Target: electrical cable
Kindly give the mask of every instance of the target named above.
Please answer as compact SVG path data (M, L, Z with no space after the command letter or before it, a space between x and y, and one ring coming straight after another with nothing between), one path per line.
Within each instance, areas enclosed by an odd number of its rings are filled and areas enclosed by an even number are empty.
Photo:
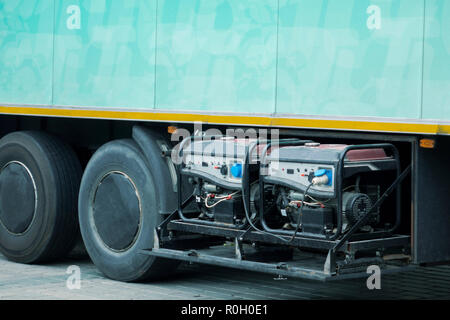
M247 183L246 179L247 175L247 171L244 171L241 184L242 186L242 195L244 207L244 210L246 218L252 228L259 232L272 236L284 242L288 242L288 240L284 239L284 238L269 232L260 229L254 225L250 218L248 210L249 210L248 206L247 205L247 197L245 193L245 184ZM249 156L248 147L244 159L243 168L246 170ZM264 190L260 190L260 192L264 192Z
M293 235L289 241L287 242L291 243L294 240L299 229L300 224L302 216L303 210L304 205L302 204L300 208L299 213L298 221L296 227L296 228ZM303 199L305 199L307 195L307 193L310 188L314 183L312 181L305 190L303 195Z

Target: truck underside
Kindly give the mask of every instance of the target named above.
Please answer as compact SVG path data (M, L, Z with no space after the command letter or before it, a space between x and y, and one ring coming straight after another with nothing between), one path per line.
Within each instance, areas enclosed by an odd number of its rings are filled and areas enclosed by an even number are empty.
M450 140L445 136L294 129L280 129L266 137L248 137L248 132L269 129L205 124L202 132L194 133L194 123L164 123L15 116L0 116L0 251L12 261L32 263L54 260L66 254L81 236L91 259L107 277L124 281L132 281L169 276L181 261L218 265L285 276L322 280L330 280L366 275L369 266L377 265L385 272L399 271L423 263L450 261L450 244L448 233L450 213L444 202L450 191L447 164L450 159ZM420 147L425 138L435 144L429 148ZM244 136L226 135L230 132L244 133ZM212 130L223 134L208 134Z

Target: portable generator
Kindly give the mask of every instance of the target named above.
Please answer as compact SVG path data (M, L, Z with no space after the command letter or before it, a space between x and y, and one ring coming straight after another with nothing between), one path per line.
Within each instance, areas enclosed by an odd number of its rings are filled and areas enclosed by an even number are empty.
M183 142L181 155L182 163L180 171L182 176L186 176L193 189L193 195L197 204L200 214L194 218L197 223L211 223L237 227L244 227L246 220L242 199L242 180L244 172L244 162L248 145L257 143L257 139L237 139L233 137L218 137L207 137L200 140L194 139L188 139ZM252 194L257 193L259 187L256 182L258 178L258 150L262 149L265 145L260 145L251 158L252 162L248 168L251 177L249 183ZM258 215L256 206L253 206L250 216L254 218ZM186 216L184 220L190 220Z
M397 150L390 144L355 145L307 143L305 145L295 146L283 145L269 153L270 143L266 146L261 162L262 175L260 181L260 188L271 186L276 199L277 213L277 219L270 217L275 223L269 223L268 214L261 211L260 215L262 224L266 231L284 234L295 234L311 237L335 238L340 234L346 232L371 210L370 215L365 224L358 229L359 233L370 233L389 230L398 225L400 214L399 200L394 206L395 217L389 216L381 219L379 207L372 209L381 194L399 173L400 167ZM264 203L264 193L260 200Z

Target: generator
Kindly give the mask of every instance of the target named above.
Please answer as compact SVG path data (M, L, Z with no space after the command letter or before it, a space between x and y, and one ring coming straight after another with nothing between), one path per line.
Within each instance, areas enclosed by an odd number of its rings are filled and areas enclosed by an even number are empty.
M259 140L255 139L239 139L232 137L215 136L217 137L202 137L202 139L189 138L182 143L180 157L182 161L180 171L181 177L186 177L193 190L193 196L198 208L199 214L193 217L188 217L181 213L185 221L191 221L202 224L212 224L240 228L244 227L250 219L255 219L258 214L257 206L254 201L248 219L245 213L242 196L243 178L245 167L244 163L248 146L253 145ZM250 177L248 186L253 197L259 192L257 182L259 170L258 150L262 149L265 145L259 145L258 149L253 152L246 172Z
M324 238L336 238L341 234L346 232L370 211L369 215L364 224L357 229L358 233L371 233L391 230L399 224L400 212L399 201L388 211L396 214L381 218L379 206L373 207L384 191L399 173L400 165L397 151L392 144L355 145L335 144L323 144L311 142L300 146L282 146L269 153L270 145L266 147L261 159L261 171L260 188L266 188L270 186L276 200L277 218L269 217L274 223L269 223L267 213L261 211L260 215L262 225L266 231L284 234L296 234L309 237ZM265 202L263 193L261 203Z

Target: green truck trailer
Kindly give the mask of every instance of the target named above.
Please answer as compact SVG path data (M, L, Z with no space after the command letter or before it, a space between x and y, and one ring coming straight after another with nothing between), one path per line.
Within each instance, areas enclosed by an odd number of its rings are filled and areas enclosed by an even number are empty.
M368 266L377 265L387 272L450 259L450 206L445 202L450 192L450 51L450 2L441 0L63 0L0 0L0 253L18 263L36 263L57 259L68 253L80 237L94 263L107 276L116 280L133 281L170 275L180 261L228 266L247 270L322 280L337 279L365 274Z

